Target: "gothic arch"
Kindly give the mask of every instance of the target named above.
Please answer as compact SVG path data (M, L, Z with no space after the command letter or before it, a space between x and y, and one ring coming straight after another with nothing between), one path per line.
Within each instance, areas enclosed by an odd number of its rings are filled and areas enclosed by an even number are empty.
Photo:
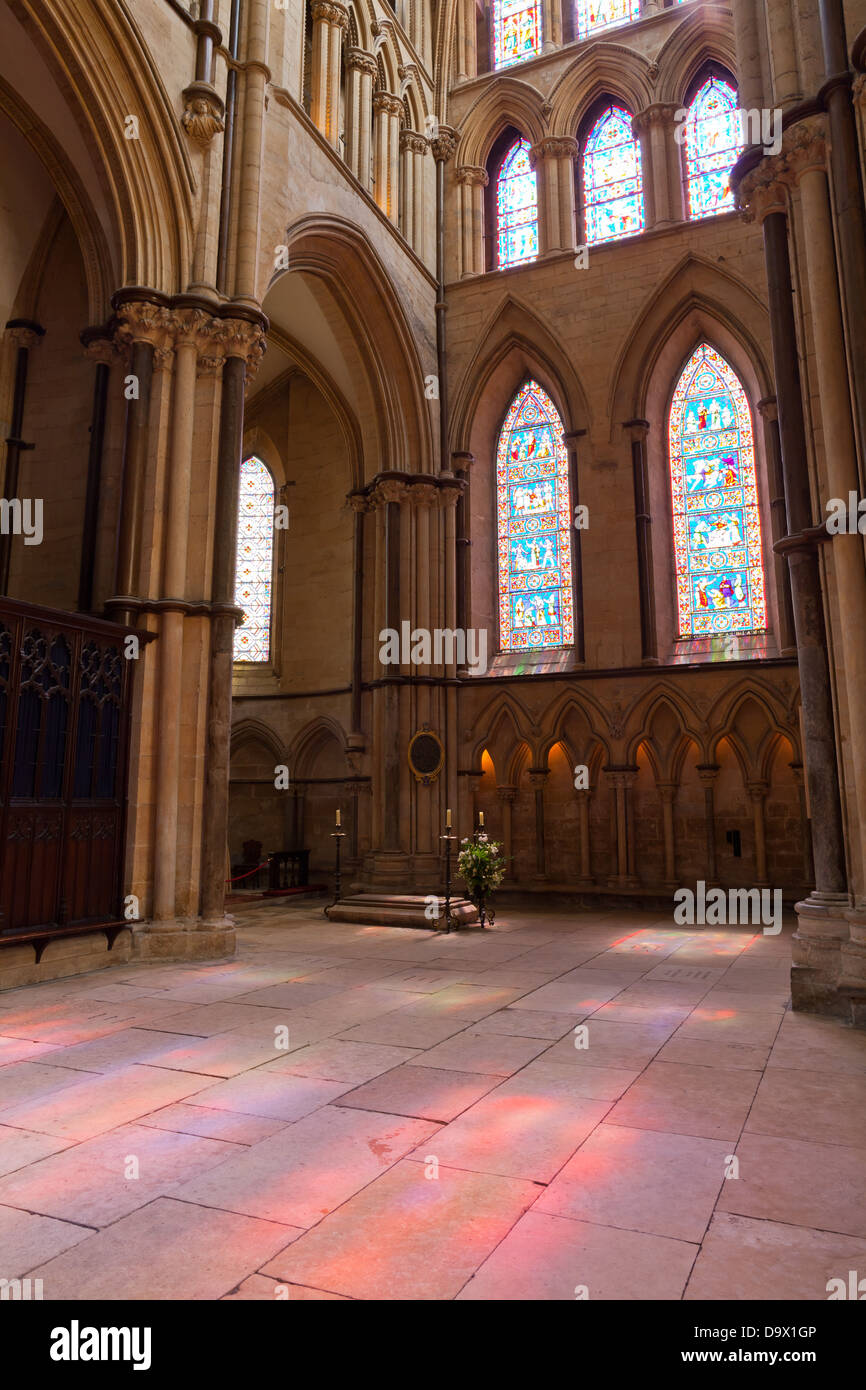
M466 166L484 167L497 138L506 127L514 126L532 146L541 140L545 133L542 97L538 91L527 83L513 77L499 76L494 86L488 86L464 117L462 133L455 157L455 167Z
M646 691L628 711L627 724L637 726L627 745L627 762L634 762L639 744L652 740L652 732L656 717L662 709L668 711L681 730L674 749L669 748L667 758L660 755L658 760L668 765L682 759L682 741L693 743L703 752L706 742L705 734L699 729L700 721L687 699L667 682Z
M683 321L691 315L707 326L699 330L712 342L714 325L722 328L726 342L719 348L731 362L753 399L753 404L772 392L772 378L761 343L768 335L766 306L737 276L690 252L650 294L623 347L612 372L610 395L611 441L624 420L644 418L649 385L663 350ZM671 381L669 396L675 384Z
M13 39L21 39L21 51L36 53L85 146L103 197L108 225L74 197L67 206L80 240L82 212L93 218L94 237L110 247L112 290L126 284L142 284L172 295L187 286L191 265L195 179L188 145L164 84L125 0L106 6L95 0L81 0L72 8L62 0L15 0L13 12L20 25ZM45 120L41 130L19 126L56 179L53 155L62 138ZM68 160L57 188L65 202L74 187ZM139 140L127 139L125 133L125 114L135 115L139 123ZM105 294L93 321L106 317L109 307ZM17 61L11 49L7 61Z
M244 718L232 727L230 743L232 757L246 745L252 743L262 745L273 756L276 764L288 764L286 752L274 730L264 721L253 718Z
M658 69L654 100L660 103L682 105L688 88L701 68L710 60L718 62L734 76L737 71L737 59L733 32L727 19L710 7L700 13L695 12L685 15L659 52L656 61Z
M293 739L288 751L288 764L292 777L301 778L309 775L322 749L328 745L335 743L341 756L345 759L347 748L346 735L338 722L328 716L318 716L300 730Z
M551 747L558 741L567 742L565 727L569 713L573 711L587 723L592 739L602 746L606 755L610 756L608 725L603 706L588 690L581 690L579 694L569 690L561 693L545 711L543 725L550 731L541 744L546 759ZM574 750L577 754L583 750Z
M469 450L474 423L481 402L486 400L492 391L496 398L500 423L514 394L529 376L535 376L556 405L566 431L590 427L589 405L578 376L567 354L563 352L554 335L528 305L510 294L505 296L491 318L478 335L478 346L468 364L454 398L451 420L452 449Z
M290 321L290 314L279 315L280 282L291 274L299 274L319 284L347 327L357 358L357 369L363 376L378 435L368 451L377 471L429 472L433 464L431 413L423 395L425 372L399 296L377 254L362 231L341 217L308 214L288 229L285 240L289 248L290 271L278 271L270 281L264 305L269 316Z
M575 136L586 113L604 95L614 96L635 116L653 102L652 70L650 62L623 45L599 40L583 46L579 55L560 79L550 98L550 130L557 137Z

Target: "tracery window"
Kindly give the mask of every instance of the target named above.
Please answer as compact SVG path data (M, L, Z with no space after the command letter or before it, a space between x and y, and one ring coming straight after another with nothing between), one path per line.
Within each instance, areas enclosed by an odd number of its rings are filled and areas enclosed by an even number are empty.
M679 637L730 632L741 633L766 631L766 593L751 411L743 388L731 365L707 343L702 343L687 362L674 392L669 417L669 445Z
M534 260L538 252L538 220L536 176L529 162L529 143L520 137L514 143L503 159L496 185L497 233L497 263L500 269Z
M633 21L640 17L640 0L577 0L576 11L578 38L583 39L589 36L593 31L612 27Z
M529 380L516 395L508 411L499 438L497 456L498 575L500 646L502 651L517 651L568 646L574 642L570 497L567 454L561 419L550 397L536 381Z
M730 185L730 172L743 146L737 93L734 87L718 76L711 76L701 86L690 105L685 125L686 176L689 216L693 219L714 215L733 208L734 200Z
M235 662L262 663L270 661L273 571L274 517L275 494L273 478L267 466L254 455L241 464L236 563L235 602L245 613L244 623L235 629L233 654Z
M532 57L540 53L542 37L541 0L494 0L493 7L494 33L494 68L499 69Z
M599 116L592 126L585 144L582 164L585 240L587 244L609 241L640 233L645 225L640 144L632 132L632 118L628 111L616 105L609 105Z

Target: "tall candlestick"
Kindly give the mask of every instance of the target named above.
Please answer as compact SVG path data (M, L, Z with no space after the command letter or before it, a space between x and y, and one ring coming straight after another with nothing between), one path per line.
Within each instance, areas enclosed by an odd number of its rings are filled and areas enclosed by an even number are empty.
M446 813L446 828L451 829L452 827L451 810L447 808Z
M336 813L336 826L338 829L341 828L341 812L340 808L337 808Z

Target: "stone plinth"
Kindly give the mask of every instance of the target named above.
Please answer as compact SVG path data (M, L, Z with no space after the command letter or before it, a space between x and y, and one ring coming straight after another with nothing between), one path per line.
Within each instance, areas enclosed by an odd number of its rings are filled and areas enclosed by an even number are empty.
M324 910L329 920L348 922L359 924L445 930L445 898L438 895L387 895L371 893L359 893L341 900ZM451 918L453 926L463 927L478 922L478 909L465 898L451 898ZM432 919L426 913L434 899L438 909L438 918Z
M204 961L233 957L236 951L236 934L234 926L206 926L199 928L187 925L173 927L166 925L137 926L133 931L131 960Z

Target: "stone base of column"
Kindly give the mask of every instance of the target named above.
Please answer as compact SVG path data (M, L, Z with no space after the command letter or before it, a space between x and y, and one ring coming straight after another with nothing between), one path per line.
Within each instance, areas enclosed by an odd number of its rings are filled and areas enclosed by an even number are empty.
M607 879L607 887L614 889L619 889L632 890L640 887L640 881L637 877L629 875L613 875Z
M842 966L839 984L839 993L848 1003L851 1022L855 1027L866 1028L866 909L860 907L851 910L846 914L849 926L849 937L842 945L840 953Z
M207 961L233 957L236 952L236 933L234 924L224 925L197 924L182 921L137 924L133 927L130 960L192 961Z
M376 889L393 890L410 887L410 858L404 851L373 851L365 859L363 873L365 883Z
M794 906L799 923L792 939L791 991L794 1009L842 1017L850 1016L850 1008L839 988L842 975L842 947L849 939L848 904L847 895L816 892Z

